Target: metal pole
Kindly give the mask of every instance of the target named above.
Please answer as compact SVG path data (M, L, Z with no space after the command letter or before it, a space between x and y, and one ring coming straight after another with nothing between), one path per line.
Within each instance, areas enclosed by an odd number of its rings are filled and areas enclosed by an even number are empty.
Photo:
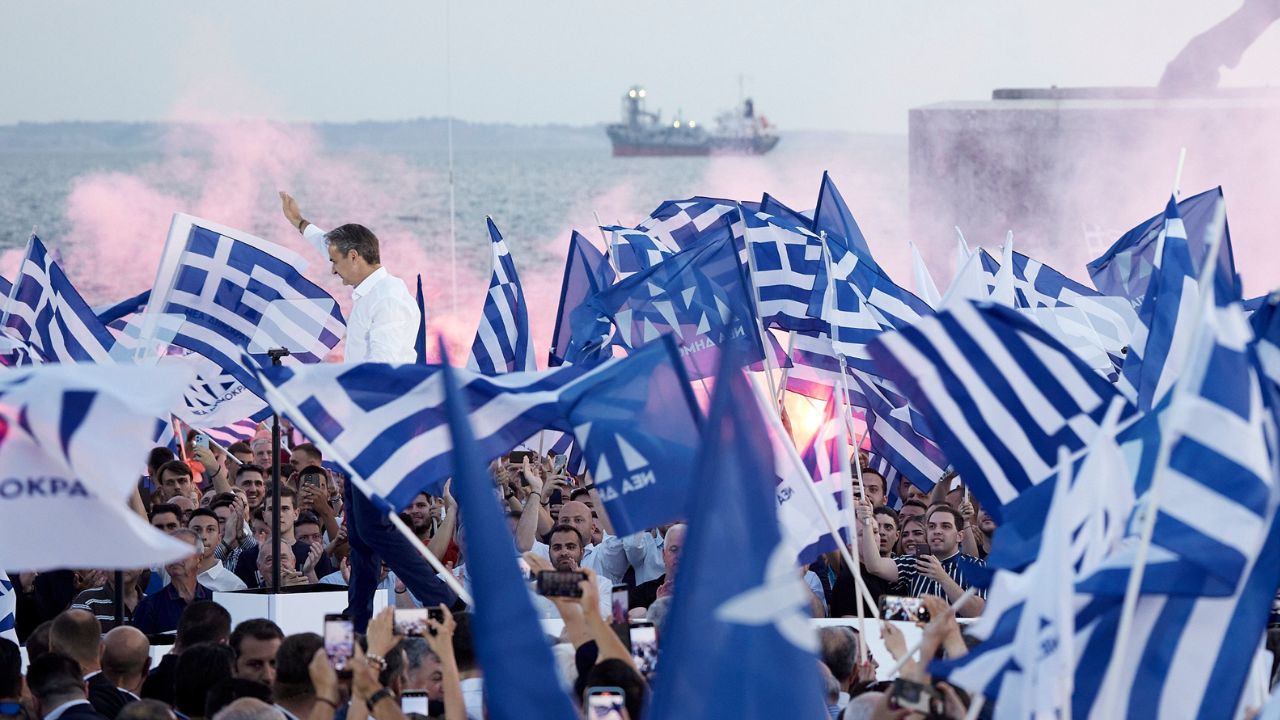
M281 569L280 565L281 555L281 504L280 431L279 412L272 412L272 469L271 486L272 508L271 518L272 536L272 583L271 588L273 592L281 592ZM281 366L283 357L289 355L289 350L281 348L276 348L268 351L274 366Z
M114 613L117 627L125 625L124 611L123 590L123 580L124 574L122 570L115 570L113 574L113 599Z

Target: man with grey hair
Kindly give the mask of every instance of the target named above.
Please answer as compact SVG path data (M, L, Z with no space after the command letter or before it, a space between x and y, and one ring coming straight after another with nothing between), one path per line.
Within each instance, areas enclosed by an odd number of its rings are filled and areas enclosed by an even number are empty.
M148 635L171 632L177 629L182 612L192 602L213 599L213 591L197 582L204 548L196 532L184 528L173 532L172 537L192 544L193 554L164 566L171 581L157 592L141 600L136 608L132 622L133 626Z
M429 700L443 701L443 669L439 658L430 648L425 638L418 636L405 636L400 644L404 651L407 665L405 673L404 687L408 690L424 690Z
M280 710L267 703L255 698L245 697L236 700L219 711L213 716L212 720L284 720L284 715Z
M303 218L296 200L283 190L280 195L284 217L331 262L332 272L353 288L344 346L344 361L353 362L413 363L416 359L415 341L421 315L404 282L382 267L378 238L367 227L348 223L326 233ZM364 632L372 615L374 594L378 586L382 559L423 606L454 605L457 597L419 554L410 541L400 535L383 512L377 509L363 493L353 491L350 483L344 483L343 496L350 550L349 611L356 632Z

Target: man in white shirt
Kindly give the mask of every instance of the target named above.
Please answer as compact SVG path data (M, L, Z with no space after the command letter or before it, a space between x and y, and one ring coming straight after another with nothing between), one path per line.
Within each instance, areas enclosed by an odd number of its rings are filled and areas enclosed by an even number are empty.
M390 274L382 265L377 236L360 224L346 224L326 233L302 217L296 201L288 193L281 192L283 211L287 219L321 253L330 261L333 274L338 275L345 285L352 286L352 307L347 323L344 360L349 363L364 362L411 363L416 360L415 342L420 315L415 301L402 280Z
M303 218L295 199L281 191L282 210L287 220L330 260L333 273L354 289L345 342L345 362L413 363L416 359L415 342L421 314L403 281L393 276L382 266L378 238L362 225L346 224L326 233ZM373 597L378 585L382 561L386 563L418 601L431 608L440 603L452 606L458 599L418 553L414 546L398 533L386 516L362 493L352 491L352 483L344 483L343 496L350 550L349 612L356 632L364 633L372 616Z

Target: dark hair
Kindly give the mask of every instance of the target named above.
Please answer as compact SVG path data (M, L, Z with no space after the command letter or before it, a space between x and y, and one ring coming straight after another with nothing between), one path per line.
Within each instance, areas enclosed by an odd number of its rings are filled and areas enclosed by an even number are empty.
M256 464L246 463L240 466L236 471L235 476L236 482L244 474L250 472L255 472L263 476L264 480L268 474L266 470Z
M231 619L227 610L213 601L197 601L188 605L182 612L177 626L175 642L176 646L185 649L197 644L210 642L221 643L227 640L230 630Z
M548 542L556 533L566 532L573 532L578 539L580 548L585 548L585 540L582 534L576 527L566 524L557 524L551 528L547 535Z
M315 694L315 690L310 678L309 665L315 654L324 644L323 639L315 633L300 633L286 637L277 651L276 660L276 678L273 690L277 702Z
M175 458L174 453L167 446L158 446L149 451L147 461L147 467L149 471L154 471L157 476L161 467ZM158 476L154 480L158 482Z
M460 673L475 669L477 661L475 653L471 627L471 612L462 612L454 614L455 628L452 640L452 644L456 662Z
M271 689L259 682L247 679L231 677L220 681L209 688L206 698L204 709L204 718L210 720L221 710L237 700L247 697L256 699L269 704L272 702Z
M228 446L227 452L231 454L244 453L252 454L252 449L248 442L240 440Z
M128 703L122 707L117 715L115 720L172 720L173 714L168 705L157 699L144 698L140 700Z
M29 664L26 678L28 687L33 695L43 702L54 697L68 695L77 692L85 696L85 683L80 665L73 659L55 652L48 652Z
M160 466L157 471L157 476L154 480L158 487L161 478L166 472L170 472L185 476L189 478L193 478L193 473L191 469L185 462L176 459L167 462Z
M857 638L852 629L845 626L820 627L819 632L821 659L838 682L843 683L851 677L856 666Z
M0 638L0 697L11 698L18 698L21 694L22 683L21 664L21 651L17 644L5 638Z
M237 659L241 652L241 648L244 638L250 638L261 641L267 641L275 639L284 640L284 634L277 624L267 618L256 618L243 621L236 625L230 636L229 644Z
M166 513L174 514L180 522L182 518L182 510L176 505L168 503L156 503L152 505L148 519L153 520L158 515Z
M224 507L230 507L233 503L235 497L236 497L234 493L223 493L216 496L209 505L208 510L215 510Z
M215 685L233 676L234 657L230 648L222 644L204 642L187 647L178 658L175 670L174 705L177 710L187 716L197 716L204 712L209 691Z
M607 659L596 663L587 673L585 687L607 686L620 688L623 692L628 715L633 718L641 718L647 701L648 688L644 678L622 659Z
M355 250L359 256L372 265L380 264L379 243L377 237L367 228L359 224L349 223L333 229L326 234L326 242L337 250L340 256L345 257L350 251Z
M195 508L187 518L188 523L193 519L197 517L208 517L216 521L220 520L211 508Z
M323 529L323 524L315 513L310 511L305 511L300 513L294 523L295 528L300 525L307 524L314 524Z
M58 614L53 620L50 631L50 647L82 664L82 667L96 663L99 659L101 648L101 627L95 615L82 609L68 609Z
M900 529L900 520L897 512L890 508L885 506L876 506L873 510L873 515L885 515L889 517L893 520L896 529Z
M52 620L47 620L37 626L27 638L26 644L28 659L29 663L45 654L50 653L50 645L49 640L52 624Z
M570 494L569 499L572 500L576 500L581 497L590 495L590 488L581 487L573 490Z
M292 448L291 453L294 454L302 452L317 458L323 458L321 451L312 443L302 443Z
M288 498L294 500L296 506L297 491L291 487L282 483L279 489L279 493L282 498ZM274 496L274 492L268 491L265 496L264 504L268 500L273 500Z
M947 504L938 504L930 508L925 518L927 522L932 515L939 512L945 512L953 516L957 531L963 531L965 528L965 523L963 515L955 508Z
M909 506L914 507L918 507L926 511L926 515L928 510L928 506L923 502L917 499L911 499L904 502L903 501L902 508L904 508Z

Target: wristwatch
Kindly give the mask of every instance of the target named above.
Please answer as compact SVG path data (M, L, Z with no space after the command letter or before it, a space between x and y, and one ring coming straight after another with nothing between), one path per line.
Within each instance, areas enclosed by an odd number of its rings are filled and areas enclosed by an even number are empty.
M389 687L383 687L377 691L367 699L366 706L370 714L372 714L376 705L382 700L390 697L394 697L394 693Z

